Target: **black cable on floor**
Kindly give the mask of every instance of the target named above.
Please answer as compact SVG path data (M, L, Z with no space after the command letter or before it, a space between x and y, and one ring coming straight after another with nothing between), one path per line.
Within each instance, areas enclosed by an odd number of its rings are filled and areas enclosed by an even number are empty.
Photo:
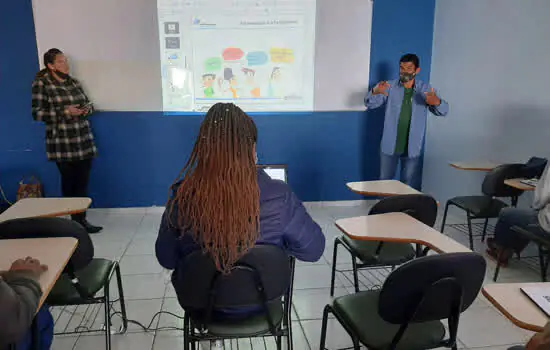
M183 320L184 318L168 311L158 311L152 318L148 326L144 325L138 321L130 319L127 319L127 322L139 326L143 331L147 332L152 331L175 330L181 330L183 333L183 328L173 327L162 327L152 328L153 323L154 323L156 318L161 315L164 314L170 315L179 319ZM110 315L111 321L112 325L112 317L116 315L122 317L122 312L116 311Z
M179 319L183 320L184 318L168 311L159 311L153 316L148 326L146 326L140 322L132 319L127 319L127 322L138 326L145 332L166 331L173 330L182 331L183 333L184 329L183 328L173 327L160 327L152 328L153 323L154 323L156 318L161 315L164 314L170 315ZM75 328L75 332L100 332L103 330L93 330L86 326L79 326ZM112 326L112 320L113 316L121 316L122 319L122 312L116 311L110 315L110 322Z

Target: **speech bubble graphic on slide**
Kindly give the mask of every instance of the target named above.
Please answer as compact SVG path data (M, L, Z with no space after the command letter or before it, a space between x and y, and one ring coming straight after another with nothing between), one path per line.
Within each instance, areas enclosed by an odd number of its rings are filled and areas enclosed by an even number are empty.
M284 48L271 48L270 53L271 57L271 61L275 63L293 63L295 59L293 50L292 49Z
M240 60L244 55L243 49L231 47L224 50L222 55L225 61L231 61Z
M208 59L205 61L205 72L213 72L218 71L220 70L222 66L222 62L221 58L217 57L213 57Z
M262 65L267 63L269 57L268 57L267 53L266 53L262 51L257 51L253 52L249 52L246 57L249 66L255 66Z

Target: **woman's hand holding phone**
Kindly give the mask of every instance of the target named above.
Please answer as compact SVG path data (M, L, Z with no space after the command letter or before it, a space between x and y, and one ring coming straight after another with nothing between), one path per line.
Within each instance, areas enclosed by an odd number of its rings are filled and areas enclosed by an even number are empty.
M66 110L70 117L76 117L80 116L85 113L84 112L79 106L75 105L71 105L67 107Z

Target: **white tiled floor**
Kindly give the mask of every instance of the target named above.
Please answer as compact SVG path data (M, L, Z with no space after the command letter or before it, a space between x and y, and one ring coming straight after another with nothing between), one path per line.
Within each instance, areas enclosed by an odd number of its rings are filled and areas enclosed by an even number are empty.
M96 256L120 260L129 318L147 325L158 311L169 311L180 316L183 314L169 280L169 275L160 268L154 255L154 244L162 213L159 208L129 210L91 210L88 219L95 224L105 225L103 233L93 236ZM361 205L347 206L308 204L308 209L313 217L322 227L327 239L326 251L323 258L315 264L299 263L296 268L294 302L294 343L297 350L317 350L319 346L322 309L329 300L330 268L334 238L340 234L333 224L335 219L367 214L368 204ZM506 349L510 346L523 343L531 336L530 332L519 329L502 316L490 303L481 296L464 314L460 323L459 336L461 349ZM167 350L183 348L182 332L175 330L163 330L145 333L136 325L130 325L127 335L113 335L113 349L118 350ZM72 330L79 325L97 329L103 323L103 310L99 307L53 309L57 330ZM82 349L96 350L105 348L103 335L96 333L91 335L69 336L56 336L53 348L57 350ZM539 275L521 263L513 263L510 268L501 270L500 282L523 281L539 281ZM350 338L335 319L330 319L327 343L329 350L351 346ZM153 320L152 327L182 327L182 321L170 315L161 315ZM341 274L337 274L336 296L353 292L352 283ZM361 279L366 285L380 284L384 277L383 271L372 271L365 274ZM467 236L450 228L445 232L464 244L468 243ZM339 255L339 268L346 268L349 264L349 257L342 251ZM265 349L264 340L254 340L251 346L255 349ZM489 262L486 283L490 283L495 264ZM251 342L239 342L239 349L250 349ZM114 280L110 291L113 298L118 295ZM482 253L484 245L477 241L476 250ZM114 316L113 321L116 328L120 325L120 319ZM453 223L461 219L451 215L448 222ZM267 340L267 348L273 349L275 344Z

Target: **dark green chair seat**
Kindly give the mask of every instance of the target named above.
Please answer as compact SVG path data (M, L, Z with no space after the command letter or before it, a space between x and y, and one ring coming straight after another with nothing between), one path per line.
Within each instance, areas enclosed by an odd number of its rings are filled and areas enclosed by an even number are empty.
M368 291L336 298L333 303L333 312L342 322L348 328L359 337L360 341L370 349L387 349L400 326L396 324L391 324L383 320L378 313L379 291ZM428 349L439 347L445 336L445 326L439 321L430 321L432 322L410 324L403 336L396 349L405 350Z
M462 196L458 197L455 197L449 200L450 203L466 211L468 211L472 214L473 218L492 218L497 217L502 209L508 207L506 203L498 199L496 199L486 196Z
M361 260L362 263L372 265L388 265L393 266L402 264L414 258L415 256L415 251L410 243L404 243L384 242L378 254L376 254L381 242L353 240L347 236L342 236L343 240L352 248L357 257Z
M110 278L111 274L114 272L115 262L104 259L93 259L89 265L75 273L79 280L80 285L87 296L92 297L102 289ZM83 298L72 283L69 275L63 274L53 288L47 299L47 303L52 306L63 305L78 304L82 302Z
M269 333L270 329L265 314L262 312L255 316L243 319L243 320L230 320L219 322L214 322L207 325L208 333L217 337L234 338L238 338L253 337ZM281 302L278 302L269 304L269 311L275 325L277 327L281 324L284 314L283 306Z

